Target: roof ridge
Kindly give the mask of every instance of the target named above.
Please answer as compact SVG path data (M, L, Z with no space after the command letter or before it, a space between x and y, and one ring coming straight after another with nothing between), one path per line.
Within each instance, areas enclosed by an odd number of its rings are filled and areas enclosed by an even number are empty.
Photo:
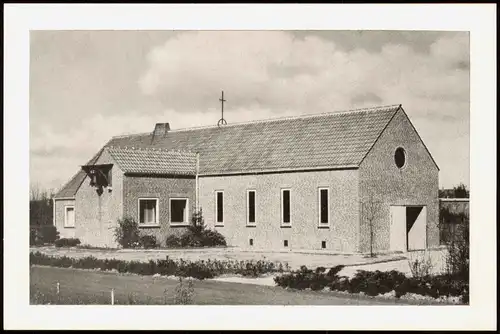
M152 151L159 151L171 153L179 153L196 155L196 152L191 151L187 150L182 150L170 149L158 147L142 147L122 146L115 146L111 145L106 147L109 149L113 149L126 150L133 151L131 150Z
M255 124L287 120L299 119L303 119L326 116L330 116L366 112L374 112L394 108L400 108L403 104L390 104L392 105L387 105L363 108L352 109L344 111L336 111L313 114L304 114L292 116L288 116L269 118L258 120L239 122L231 123L224 126L227 127L250 124ZM187 128L173 129L167 132L180 132L214 128L219 127L216 125L208 125L204 126L192 127ZM144 132L142 133L138 133L125 135L121 135L113 136L113 139L147 135L151 135L153 132Z
M401 104L391 104L393 105L388 105L373 107L353 109L344 111L338 111L328 112L313 114L305 114L290 116L277 117L258 120L231 123L223 127L263 123L279 121L288 120L301 119L305 119L319 117L341 115L354 113L371 112L381 111L382 110L401 107ZM216 125L210 125L206 126L203 126L187 128L175 129L170 130L169 132L179 132L196 130L201 129L215 128L219 126Z

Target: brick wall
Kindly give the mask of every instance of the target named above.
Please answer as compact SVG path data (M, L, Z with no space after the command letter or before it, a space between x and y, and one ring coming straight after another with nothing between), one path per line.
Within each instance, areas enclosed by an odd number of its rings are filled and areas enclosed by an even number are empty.
M109 191L104 187L102 195L97 195L96 188L89 185L90 180L87 176L76 194L75 215L75 236L80 239L82 244L89 244L93 246L106 247L116 247L117 243L114 239L114 228L116 227L118 218L121 217L123 209L123 186L123 173L110 156L105 149L95 164L114 164L112 168L112 191Z
M188 210L189 208L188 220L190 221L192 213L192 209L195 205L195 177L189 178L161 177L145 176L132 176L126 175L124 181L124 216L128 216L133 218L139 222L138 202L139 198L159 198L159 227L141 227L141 234L155 235L158 241L163 245L166 239L169 234L179 234L185 231L186 227L174 226L170 226L169 198L174 197L189 198Z
M438 170L404 113L400 109L395 116L360 166L360 200L366 202L372 194L374 199L383 203L378 217L374 223L374 250L387 250L390 246L390 205L425 205L427 209L427 237L427 247L437 246L439 242L438 215ZM369 250L369 225L362 221L360 235L361 248L364 253ZM406 152L406 164L401 170L396 166L394 160L394 154L397 147L403 147Z
M249 238L254 240L254 248L283 249L283 240L287 240L291 249L321 249L321 242L326 240L326 249L335 251L350 252L357 252L359 219L358 200L358 170L338 170L336 171L323 171L212 177L200 177L200 204L203 210L206 224L211 227L215 226L215 190L224 190L224 226L215 228L221 232L231 246L249 247ZM318 187L330 187L330 229L319 228ZM281 228L281 188L291 188L291 228ZM250 189L256 190L256 227L247 227L246 219L247 207L247 192Z
M65 214L65 206L75 206L75 199L56 199L55 202L55 208L54 212L55 216L55 225L60 234L60 238L74 238L76 234L76 228L66 227L64 226Z

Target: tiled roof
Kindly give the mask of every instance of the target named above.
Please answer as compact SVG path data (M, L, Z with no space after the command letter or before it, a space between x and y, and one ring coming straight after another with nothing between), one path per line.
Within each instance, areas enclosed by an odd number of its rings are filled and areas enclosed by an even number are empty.
M221 174L323 168L357 167L400 107L400 104L350 111L263 120L254 122L229 124L220 128L216 126L175 130L170 130L163 136L155 136L151 133L114 137L105 145L117 163L126 172L149 173L160 171L171 172L178 168L181 173L191 171L195 152L199 152L200 175ZM58 193L57 197L74 196L86 174L80 170L71 181ZM176 159L172 159L172 150L180 150Z
M188 175L196 175L196 153L147 148L139 148L117 147L108 146L107 150L123 172L128 173L161 174Z
M358 166L395 113L401 105L389 106L338 113L333 113L274 119L229 125L219 128L217 126L168 131L165 136L157 136L153 138L152 133L117 137L112 138L108 145L115 147L160 148L171 150L183 150L200 153L200 174L223 174L277 170L346 167Z

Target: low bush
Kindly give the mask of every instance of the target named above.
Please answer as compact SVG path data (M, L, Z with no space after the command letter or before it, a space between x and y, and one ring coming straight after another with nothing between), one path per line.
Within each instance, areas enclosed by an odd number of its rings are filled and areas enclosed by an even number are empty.
M34 225L30 227L30 245L34 245L53 244L59 237L59 233L54 225Z
M156 248L158 245L156 237L153 235L142 235L139 239L139 245L146 249Z
M74 247L80 245L81 241L77 238L62 238L55 241L55 246L58 247Z
M168 257L154 261L145 262L133 261L125 261L114 259L98 259L92 256L76 259L70 258L65 256L61 257L55 257L46 255L40 252L30 253L30 265L43 265L59 267L69 267L85 269L96 269L108 271L115 270L121 273L131 273L143 275L153 275L158 274L168 276L191 277L199 279L204 279L211 278L225 274L238 274L255 277L266 273L275 272L282 272L284 265L261 260L262 261L234 261L202 260L198 261L174 260Z
M140 238L139 231L138 223L132 217L126 217L118 220L118 224L114 230L114 234L116 242L124 248L131 248L136 247L139 243Z
M332 267L327 273L325 268L319 267L314 271L303 266L298 270L275 277L274 280L278 286L302 290L305 289L320 290L326 287L333 291L346 291L350 293L358 293L362 292L370 296L374 296L387 293L394 290L398 298L408 293L413 293L436 298L443 296L461 296L464 303L468 303L469 297L469 284L458 276L454 277L449 275L437 275L435 276L427 275L419 277L406 277L405 274L395 270L382 272L383 271L372 271L358 270L356 274L350 278L338 275L343 266Z
M193 303L194 289L193 281L190 278L186 284L180 276L179 281L179 282L175 289L175 292L174 303L184 305L191 304Z
M174 235L169 236L166 241L166 246L169 248L185 248L227 246L227 243L223 235L218 231L209 229L205 226L202 211L194 211L191 223L183 234L178 236Z

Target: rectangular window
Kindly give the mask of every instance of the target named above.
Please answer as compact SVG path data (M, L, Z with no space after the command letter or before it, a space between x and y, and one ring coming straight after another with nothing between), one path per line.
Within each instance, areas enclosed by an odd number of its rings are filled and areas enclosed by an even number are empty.
M254 225L256 221L255 216L255 191L250 189L247 193L247 210L248 214L247 219L247 223L250 225Z
M159 225L158 212L158 199L139 199L139 225Z
M282 209L282 223L285 224L290 224L291 220L290 206L290 190L286 189L282 189L281 203Z
M188 218L188 199L186 198L171 198L170 201L170 223L175 225L176 224L180 224L184 225L189 223Z
M67 227L75 227L75 211L74 206L66 206L65 209L65 215L64 226Z
M319 188L319 224L323 226L325 226L329 225L329 189L327 188Z
M224 222L224 211L223 206L224 208L223 195L224 193L221 191L217 191L216 194L216 223L220 225L222 225Z

